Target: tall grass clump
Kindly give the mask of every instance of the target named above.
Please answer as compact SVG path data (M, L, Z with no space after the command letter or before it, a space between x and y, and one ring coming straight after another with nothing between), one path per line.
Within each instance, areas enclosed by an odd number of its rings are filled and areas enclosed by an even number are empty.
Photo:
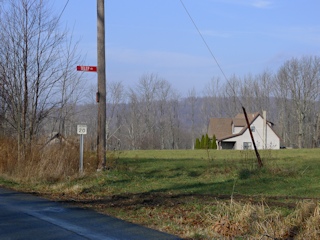
M250 203L244 204L233 202L229 203L225 202L219 202L216 207L214 212L208 212L207 215L213 223L212 227L212 237L223 237L226 239L306 239L320 239L320 222L319 205L317 202L309 201L303 201L298 203L296 208L288 215L283 214L280 209L273 209L264 203L254 205Z
M4 174L5 173L11 175L13 172L17 162L18 156L17 149L17 145L13 139L9 139L3 140L5 139L0 139L0 173Z
M70 144L62 143L56 143L48 144L45 146L36 144L32 144L27 153L23 157L19 156L19 152L18 145L14 139L2 139L0 142L0 174L16 181L39 181L37 180L53 182L65 179L67 177L73 176L79 172L79 148Z
M243 180L248 179L254 175L258 175L264 173L270 173L274 174L281 171L282 172L288 171L288 169L283 169L278 166L274 163L275 158L275 154L274 151L270 150L260 150L259 153L264 165L262 169L258 165L257 157L254 151L252 150L242 150L238 152L240 153L239 163L239 169L237 170L238 178Z

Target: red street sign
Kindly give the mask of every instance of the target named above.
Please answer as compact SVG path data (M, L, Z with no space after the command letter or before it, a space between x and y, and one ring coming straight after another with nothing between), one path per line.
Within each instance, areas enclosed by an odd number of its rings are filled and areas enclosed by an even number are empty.
M97 72L97 67L95 66L77 66L77 71L82 71L93 72Z

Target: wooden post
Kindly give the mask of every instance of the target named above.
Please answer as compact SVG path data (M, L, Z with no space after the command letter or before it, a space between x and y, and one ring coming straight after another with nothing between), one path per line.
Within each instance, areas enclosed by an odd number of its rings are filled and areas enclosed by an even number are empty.
M263 164L258 151L255 143L253 135L251 130L250 125L246 111L244 107L242 107L245 117L247 124L248 129L251 137L251 139L253 143L254 148L258 162L259 168L263 167Z

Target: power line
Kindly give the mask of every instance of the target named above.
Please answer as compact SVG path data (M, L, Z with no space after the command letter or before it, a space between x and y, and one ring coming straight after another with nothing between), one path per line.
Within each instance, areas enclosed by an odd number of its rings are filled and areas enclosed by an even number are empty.
M257 158L260 169L263 165L260 155L256 146L254 138L250 127L250 123L248 119L246 111L242 103L237 95L236 96L235 89L231 85L223 70L218 62L210 48L207 43L196 24L183 2L184 1L180 0L181 3L192 22L195 27L197 30L203 41L210 53L213 58L218 66L225 79L230 87L231 87L234 94L235 95L242 106L243 111L246 119L247 125L254 148Z
M181 3L183 7L190 19L197 31L201 38L208 50L212 57L216 63L218 67L221 72L227 83L231 88L233 92L233 93L237 98L241 105L242 107L243 105L239 97L236 93L234 88L231 84L229 80L223 70L218 61L214 55L211 49L207 43L205 39L202 34L197 25L193 19L191 15L183 2L183 0L180 0L180 4Z
M211 49L207 43L205 39L197 26L191 15L187 9L185 5L182 0L180 0L181 3L186 12L193 24L200 36L207 48L211 55L215 61L221 72L226 80L228 81L228 79L225 74L219 63L213 53Z
M66 8L69 3L69 0L67 0L66 5L65 3L64 7L61 12L58 18L57 22L59 22L60 19Z

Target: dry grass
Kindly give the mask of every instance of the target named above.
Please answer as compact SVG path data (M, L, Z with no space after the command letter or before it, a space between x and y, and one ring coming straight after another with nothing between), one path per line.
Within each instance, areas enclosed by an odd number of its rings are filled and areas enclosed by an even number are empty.
M5 173L11 175L15 170L15 166L17 165L18 159L18 150L16 142L12 139L5 139L7 140L1 139L0 142L0 173Z
M271 209L266 205L262 203L258 205L248 204L242 204L233 202L229 204L225 203L219 203L217 209L213 214L209 213L209 218L211 218L214 223L212 229L215 234L211 237L223 237L226 239L233 239L237 237L248 239L320 239L320 226L319 203L312 201L304 201L299 203L296 209L290 214L286 216L283 215L280 210Z
M297 203L295 208L289 210L277 207L269 207L265 202L255 203L226 200L215 200L188 198L188 199L172 197L166 202L160 202L159 196L146 196L138 195L131 199L119 198L120 202L114 201L91 201L85 200L85 206L94 208L98 211L104 212L119 218L176 235L184 239L257 239L266 240L271 239L286 240L293 239L297 240L308 239L306 240L320 239L320 222L319 203L314 201L302 201ZM158 198L151 203L151 197L154 199ZM128 204L132 200L135 204Z
M161 230L176 234L186 239L280 239L320 239L320 224L319 205L312 202L301 202L297 208L291 214L284 216L281 210L272 209L264 204L257 205L248 203L244 204L234 202L230 203L217 201L213 210L209 208L204 212L198 212L195 208L187 209L176 207L170 211L170 209L159 211L154 208L145 209L145 217L140 211L138 219L158 218L158 222L151 226ZM146 222L141 223L146 225ZM160 222L162 223L160 228Z
M42 181L51 183L59 181L78 174L79 172L79 147L67 145L64 143L59 143L49 144L45 146L36 144L32 145L30 152L26 157L19 160L18 149L18 145L14 139L2 139L0 142L0 173L13 180L19 182L27 182ZM95 158L89 156L85 166L88 171L96 170Z

